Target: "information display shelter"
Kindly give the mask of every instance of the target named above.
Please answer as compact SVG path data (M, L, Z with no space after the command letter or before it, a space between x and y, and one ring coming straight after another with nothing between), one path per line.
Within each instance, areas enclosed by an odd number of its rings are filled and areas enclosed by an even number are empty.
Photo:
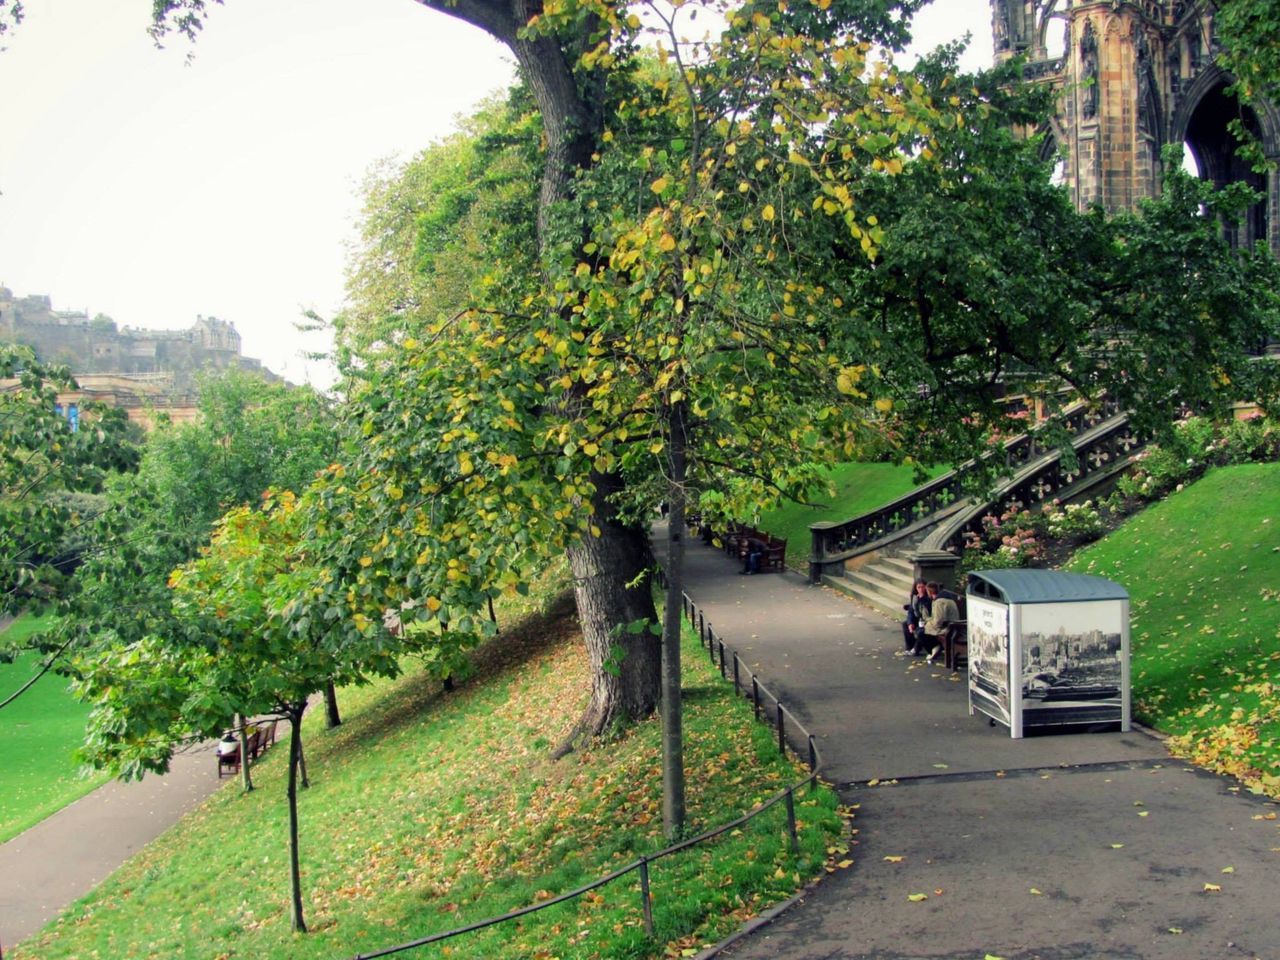
M1026 568L971 572L967 589L969 713L979 712L1007 726L1013 739L1037 728L1075 728L1117 724L1122 732L1130 729L1130 660L1129 597L1125 588L1103 577Z

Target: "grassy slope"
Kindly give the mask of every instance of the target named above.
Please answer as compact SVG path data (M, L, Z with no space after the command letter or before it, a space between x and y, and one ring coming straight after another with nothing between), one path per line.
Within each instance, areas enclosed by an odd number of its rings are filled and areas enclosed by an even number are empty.
M66 688L65 679L49 673L0 713L0 741L3 745L3 787L0 791L0 842L8 840L104 782L103 776L81 777L71 754L82 743L88 708L76 703ZM0 699L25 684L39 668L40 658L27 653L11 664L0 665ZM42 628L47 621L24 616L13 623L3 635L3 642L17 642Z
M564 609L554 616L488 650L479 677L447 696L420 676L342 694L348 722L327 734L315 723L305 730L312 785L301 801L305 909L312 934L292 936L284 906L288 888L283 783L287 746L277 746L256 769L257 791L244 797L231 785L120 870L57 925L14 952L19 958L250 957L256 960L347 957L518 907L587 881L662 845L659 723L645 722L618 743L552 763L547 750L565 734L585 703L584 656ZM714 939L819 870L840 828L833 793L803 796L799 814L806 823L803 856L795 862L784 845L780 807L738 835L654 865L652 876L659 940L686 946ZM686 760L690 817L695 828L730 819L796 776L794 765L780 762L766 729L751 723L750 708L708 669L694 646L686 649ZM643 935L635 875L599 890L599 896L453 941L450 957L640 957L662 952Z
M835 487L835 496L818 495L814 499L819 502L812 505L789 502L762 515L758 527L778 537L787 539L787 564L797 568L807 568L810 549L809 524L823 520L838 521L849 519L888 503L916 487L911 466L882 463L846 463L831 469L830 478ZM930 479L946 470L943 466L929 471Z
M1221 468L1140 514L1106 539L1078 553L1068 568L1106 576L1124 585L1131 592L1133 695L1138 718L1174 735L1173 748L1214 769L1241 777L1277 796L1280 789L1280 598L1280 463Z

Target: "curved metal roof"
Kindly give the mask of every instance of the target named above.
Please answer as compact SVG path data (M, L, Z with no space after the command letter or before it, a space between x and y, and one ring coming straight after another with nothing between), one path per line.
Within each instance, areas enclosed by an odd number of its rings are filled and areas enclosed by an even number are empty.
M1120 585L1103 577L1052 570L1030 569L997 569L971 572L970 577L984 581L998 591L1008 603L1029 604L1128 599L1130 594Z

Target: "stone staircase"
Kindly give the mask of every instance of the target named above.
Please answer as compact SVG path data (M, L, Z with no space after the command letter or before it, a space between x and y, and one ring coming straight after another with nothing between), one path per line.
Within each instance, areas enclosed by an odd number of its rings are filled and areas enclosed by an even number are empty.
M954 582L965 533L979 529L984 515L1015 509L1036 509L1050 498L1065 503L1095 495L1109 486L1143 447L1145 438L1136 435L1122 410L1080 407L1067 410L1060 424L1070 431L1075 462L1064 461L1061 451L1032 432L1005 443L1002 453L1011 474L985 496L975 497L965 492L966 468L962 467L926 484L887 505L841 523L822 522L811 525L810 580L840 590L892 618L900 619L915 576L941 582Z
M849 570L842 576L828 576L823 578L823 583L853 596L861 602L893 619L900 619L904 616L903 606L910 595L914 579L913 566L910 560L900 557L886 556L872 560L853 570Z

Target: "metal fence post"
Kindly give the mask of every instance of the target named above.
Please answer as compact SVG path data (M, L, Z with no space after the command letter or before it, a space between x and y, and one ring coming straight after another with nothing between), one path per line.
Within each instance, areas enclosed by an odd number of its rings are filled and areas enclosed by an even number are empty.
M719 662L719 669L722 680L726 675L726 666L725 647L722 639L718 642Z
M708 639L707 648L710 662L713 666L715 662L715 637L713 629L708 629Z
M778 745L780 751L785 758L786 752L783 703L778 699L776 702L776 720L778 736Z
M733 680L735 697L739 696L741 692L740 686L739 665L739 658L735 650L733 657Z
M789 787L785 795L785 803L791 849L794 856L799 856L799 846L793 792Z
M639 860L640 883L645 931L651 938L654 934L654 928L650 890L648 863L648 858L643 856Z
M752 674L751 678L753 709L754 717L757 722L760 718L760 708L759 687L758 680L755 674Z
M706 643L706 637L705 620L702 612L699 610L698 619L698 629L701 642Z
M810 733L807 740L809 758L808 759L811 778L810 781L810 793L814 792L817 788L817 779L816 775L817 761L817 755L814 735Z

